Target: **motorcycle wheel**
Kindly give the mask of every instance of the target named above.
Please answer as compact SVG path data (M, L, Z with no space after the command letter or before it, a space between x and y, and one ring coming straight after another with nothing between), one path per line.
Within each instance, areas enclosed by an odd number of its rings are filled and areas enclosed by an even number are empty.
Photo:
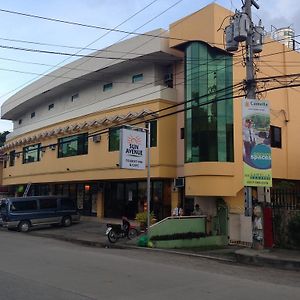
M118 239L118 237L115 231L111 230L108 235L108 239L111 243L115 243Z
M138 234L137 230L135 228L131 228L128 233L128 239L132 239L136 237Z

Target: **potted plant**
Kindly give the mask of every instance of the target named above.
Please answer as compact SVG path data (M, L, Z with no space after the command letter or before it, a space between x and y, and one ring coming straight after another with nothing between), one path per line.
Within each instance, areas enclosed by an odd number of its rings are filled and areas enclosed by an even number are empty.
M135 220L138 222L139 222L141 229L146 229L147 225L147 211L142 211L144 212L140 212L136 214ZM153 210L151 213L150 211L150 223L153 224L154 224L156 220L154 214Z

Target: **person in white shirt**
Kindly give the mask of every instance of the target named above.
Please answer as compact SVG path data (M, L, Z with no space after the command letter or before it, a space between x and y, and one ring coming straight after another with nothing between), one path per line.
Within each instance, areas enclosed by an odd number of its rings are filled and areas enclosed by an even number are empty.
M174 208L172 214L172 216L183 216L183 209L181 208L179 202L177 206L177 207Z
M246 158L250 160L251 151L252 149L255 145L256 141L254 132L253 128L253 124L252 120L248 119L246 119L245 122L243 129L244 154Z

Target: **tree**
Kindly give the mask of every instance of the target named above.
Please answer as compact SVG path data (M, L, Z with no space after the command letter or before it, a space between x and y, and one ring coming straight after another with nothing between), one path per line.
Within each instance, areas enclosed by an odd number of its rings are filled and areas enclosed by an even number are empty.
M8 131L3 131L5 132L1 132L0 135L0 146L1 148L4 144L6 140L6 136L11 132Z

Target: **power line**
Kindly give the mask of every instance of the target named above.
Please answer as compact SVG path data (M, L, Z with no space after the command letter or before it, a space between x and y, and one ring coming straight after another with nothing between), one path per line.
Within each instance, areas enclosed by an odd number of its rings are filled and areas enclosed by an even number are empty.
M154 84L152 82L145 85L138 87L124 93L130 92L137 89L142 88L149 85L150 85ZM267 56L274 55L274 53L270 53L272 54L268 54L263 57ZM116 95L113 97L118 96L124 94L122 93L118 95ZM277 52L276 54L277 54L285 52L285 51L281 52ZM102 101L108 100L106 99L102 99ZM20 98L18 98L13 101L16 101ZM64 78L61 76L59 76L59 78ZM79 78L74 78L75 79L80 80ZM233 65L232 63L232 66L236 64L235 62ZM88 79L82 79L85 80L90 80ZM206 76L206 74L202 74L205 76ZM48 75L51 77L54 77L50 75ZM214 71L210 72L210 73L214 73L212 72ZM73 78L70 78L70 79L74 79ZM88 104L90 105L94 104L92 103L93 104ZM240 61L236 62L239 63L239 62ZM199 66L194 66L197 67ZM179 72L182 73L184 72ZM206 64L205 62L204 64ZM21 70L20 72L22 72ZM92 81L94 81L93 79ZM97 79L96 81L98 81ZM159 81L161 81L160 79Z
M142 25L137 28L136 30L140 29L141 28L152 21L160 16L183 1L184 0L179 0L157 15L152 18ZM99 40L108 34L110 33L108 32L107 32L100 37L93 42L88 45L89 46L93 43ZM148 7L155 2L159 0L155 0L145 7L147 8ZM42 87L52 82L53 80L52 81L45 83ZM114 28L116 28L126 22L126 20L119 25ZM125 38L121 38L118 42L122 41ZM138 49L140 46L136 47L132 50ZM79 65L79 66L83 64L85 62L81 62ZM103 67L107 67L111 65L107 65ZM81 51L79 51L74 54L77 54ZM139 12L145 9L144 7L143 9L139 11ZM147 42L143 44L143 45L149 42L148 40ZM120 58L122 58L126 55L124 55ZM65 73L61 75L63 75L67 73L66 71ZM153 37L150 41L153 39L154 39ZM88 58L88 60L90 59L92 58ZM135 16L137 14L136 12ZM126 38L128 36L127 34ZM25 95L26 96L28 93ZM181 23L180 21L179 23ZM31 92L33 92L32 90ZM2 97L1 95L0 97ZM16 100L18 100L17 98Z
M111 31L115 32L128 34L130 35L143 36L167 39L175 40L180 41L186 42L189 40L174 37L170 37L158 36L153 34L147 33L141 33L133 31L129 31L105 27L94 25L86 24L79 22L64 20L56 18L47 17L33 14L3 9L0 9L0 12L11 14L19 15L24 17L35 18L47 21L56 22L64 24L71 25L79 26L87 28L98 29L107 31ZM220 43L210 43L209 41L210 44L221 45ZM174 6L178 4L178 3L183 1L179 1L174 4Z
M225 92L226 94L226 90L230 90L230 94L233 90L232 89L242 85L242 81L240 83L218 90L214 92L208 93L199 97L196 97L192 99L185 101L180 102L168 107L152 112L149 114L154 114L175 108L176 107L199 100L203 98L206 98L212 95L216 95L218 93ZM104 130L107 130L113 128L117 128L123 125L120 122L117 126L107 127L106 129L102 129L98 131L93 132L93 134L88 135L88 137L92 137L100 133L102 134L110 131L101 132ZM183 111L186 110L195 108L195 106L191 106L190 108L184 108L184 110L180 110L175 112L169 113L160 117L159 116L152 119L156 119L169 116ZM203 104L198 104L198 107L209 104L215 102L221 101L224 98L221 98L217 100L212 100L213 102L209 101ZM55 145L58 145L58 143L53 144L53 143L42 147L47 147ZM131 122L135 120L141 118L139 117L134 118L136 119L131 120ZM232 96L229 98L225 98L228 99L232 99L236 96ZM133 124L133 125L141 123L139 122L141 121L138 122ZM127 123L123 123L124 126ZM15 152L18 153L23 153L21 152Z
M201 103L196 106L186 107L182 109L160 116L153 117L146 120L148 121L160 119L165 117L169 117L176 114L192 109L195 109L196 107L200 107L215 103L222 101L240 98L246 96L244 95L235 95L237 96L233 96L215 99ZM120 126L128 124L128 122L124 123L120 123L117 125L111 127L107 127L101 130L96 131L91 134L88 135L88 137L92 137L96 135L101 134L109 133L109 129L115 128L119 128ZM267 88L259 92L265 92L284 88L295 87L300 87L300 82L299 84L295 84L282 86L273 87L271 88ZM181 102L183 103L179 103L176 105L182 105L188 102L197 101L201 100L199 99L206 97L204 98L210 97L208 96L212 94L207 94L205 95L200 97L196 97L187 101ZM50 147L54 145L58 145L60 143L54 143L43 146L41 147L45 148ZM145 116L143 116L143 120L133 124L130 125L133 125L140 124L141 122L145 122ZM22 151L21 152L17 152L14 154L21 154L24 152ZM173 107L169 107L164 109L163 110L174 108ZM154 114L157 112L152 112L148 114L150 115Z
M71 49L80 50L97 51L102 52L121 53L128 53L124 51L119 51L109 50L108 48L100 49L84 47L84 48L77 46L66 45L49 43L40 42L25 40L15 39L1 38L0 36L0 40L12 42L29 44L36 45L44 46L57 47ZM136 53L130 52L130 54L141 55L143 55L143 53Z
M110 99L114 97L121 96L130 92L135 91L142 88L150 86L153 86L153 84L162 81L160 80L156 80L156 81L145 84L145 85L134 88L128 91L122 92L116 95L101 99L101 101L105 101ZM123 105L136 99L154 94L156 91L155 92L151 92L146 94L141 95L131 99L118 104L118 105L122 104ZM68 110L68 112L75 111L75 110L90 106L99 102L97 99L95 102L84 105L79 108L75 108L72 110ZM215 72L211 71L201 75L197 77L199 79ZM175 86L180 85L185 83L184 81L180 83L175 83ZM65 114L67 112L62 112L61 114L55 115L55 117ZM105 109L110 109L116 106L114 105L110 106ZM228 66L221 67L223 68L218 69L219 71L224 69ZM231 66L235 65L240 62L236 62L231 65ZM54 117L52 117L45 119L46 118L42 119L45 121L45 120L53 118ZM179 74L184 73L184 70L180 72L176 74ZM161 90L169 89L166 87ZM18 98L13 101L16 101L21 98ZM197 69L198 66L193 67Z
M158 1L159 0L154 0L142 8L126 19L114 27L113 29L116 29L130 20L140 13L145 10ZM12 90L5 94L0 96L0 98L1 98L7 95L32 82L39 77L34 78L26 82L20 86ZM108 31L99 37L95 40L88 44L86 47L88 47L97 42L109 34L112 31ZM56 67L65 62L70 58L68 57L59 63L54 66ZM53 70L54 67L52 67L44 72L44 74L45 74L50 71ZM83 46L83 48L78 50L75 54L82 52L80 51L86 49Z

